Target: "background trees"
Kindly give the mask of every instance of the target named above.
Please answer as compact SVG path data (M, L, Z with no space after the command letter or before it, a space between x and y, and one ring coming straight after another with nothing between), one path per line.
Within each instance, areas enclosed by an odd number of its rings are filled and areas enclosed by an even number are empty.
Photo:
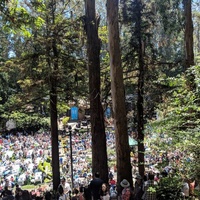
M51 112L52 132L55 137L52 141L57 145L57 113L56 105L64 105L66 109L67 101L90 95L90 101L92 112L91 116L92 122L93 143L97 145L98 149L93 149L94 170L105 172L105 181L107 174L104 127L103 120L103 110L101 106L102 98L107 104L111 89L114 95L117 87L110 87L109 65L107 48L108 42L105 9L105 1L96 1L98 12L95 13L94 2L86 1L86 10L85 27L87 31L87 46L89 77L88 85L88 73L86 65L86 48L85 35L82 29L83 24L79 17L83 15L84 5L82 1L43 1L33 0L8 3L2 0L0 4L1 13L0 24L1 28L0 35L0 84L0 104L1 125L4 129L7 119L16 119L18 129L33 126L38 128L48 124L50 114ZM119 36L112 38L116 33L111 34L110 37L117 46L118 54L121 50L122 59L111 55L117 66L122 67L124 81L120 69L115 78L112 74L112 83L118 76L121 86L123 81L125 86L119 90L120 94L112 97L114 101L119 98L119 112L117 112L118 105L113 104L114 115L120 123L116 130L117 142L121 142L118 154L119 170L127 177L130 170L120 167L125 160L120 161L121 154L125 152L128 169L130 167L128 158L126 116L132 116L130 129L138 134L140 161L142 165L144 152L143 140L149 136L146 130L150 122L156 132L161 132L173 138L174 144L180 147L183 141L188 140L188 149L190 142L195 143L198 138L199 122L199 68L199 15L198 2L184 1L177 0L173 1L163 1L159 0L151 1L130 1L123 1L119 10L120 17ZM128 93L134 96L131 103L131 114L126 115L123 100ZM102 147L103 158L99 157L98 150ZM100 83L104 90L100 92ZM194 60L193 57L193 40L194 42ZM59 183L57 178L54 188ZM144 171L143 165L139 173ZM99 24L99 14L102 19ZM193 33L192 21L195 27ZM195 61L196 67L191 67ZM102 166L97 163L103 162ZM62 115L67 111L63 110ZM116 10L119 5L115 5Z
M64 3L61 1L24 1L23 6L19 4L13 4L9 5L9 16L8 20L10 23L10 18L14 20L18 17L20 21L17 24L13 29L17 31L13 39L14 46L9 51L10 55L12 53L12 59L9 59L9 62L5 63L4 70L8 65L11 69L15 66L18 71L16 81L19 87L19 91L15 94L12 94L14 101L18 103L20 110L24 111L30 115L33 113L38 113L38 118L43 115L47 115L50 116L51 128L52 158L53 180L53 189L56 190L60 182L59 163L58 136L58 116L57 105L68 99L72 99L75 97L75 93L71 85L75 83L78 89L80 80L78 77L84 78L80 73L84 71L81 68L85 66L81 59L81 55L79 49L81 47L79 37L79 31L81 28L79 17L74 18L70 15L70 11L67 10L70 5L69 2ZM16 112L13 108L7 117L12 117L12 112ZM16 44L20 45L21 49L17 48ZM45 103L45 99L50 102ZM48 113L44 111L48 109ZM78 63L79 68L76 67ZM32 120L28 123L31 124Z
M147 1L130 1L123 2L122 7L122 16L123 26L122 30L124 43L123 43L124 69L128 71L126 82L128 85L128 92L136 93L136 87L139 91L137 97L138 102L133 113L135 121L133 129L137 129L139 143L138 147L139 159L143 151L140 151L140 141L143 141L144 137L144 132L142 132L145 124L153 119L159 104L163 105L167 93L173 88L167 84L167 77L175 78L179 74L184 73L186 61L185 60L186 56L185 52L190 51L188 54L192 55L193 47L187 47L184 45L185 41L184 36L188 38L189 42L187 43L192 45L193 33L191 18L191 1L184 2L184 7L181 1L166 2L156 1L151 2ZM188 84L192 86L193 75L186 73ZM190 21L189 29L186 21ZM129 74L132 73L133 79ZM139 172L143 173L142 168ZM138 87L136 85L138 82Z

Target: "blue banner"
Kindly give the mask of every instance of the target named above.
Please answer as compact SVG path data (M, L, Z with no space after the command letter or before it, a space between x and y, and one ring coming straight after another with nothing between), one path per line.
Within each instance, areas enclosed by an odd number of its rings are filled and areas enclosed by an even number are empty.
M71 107L71 120L78 120L78 107Z
M112 117L111 116L111 108L108 107L105 112L105 116L108 118Z

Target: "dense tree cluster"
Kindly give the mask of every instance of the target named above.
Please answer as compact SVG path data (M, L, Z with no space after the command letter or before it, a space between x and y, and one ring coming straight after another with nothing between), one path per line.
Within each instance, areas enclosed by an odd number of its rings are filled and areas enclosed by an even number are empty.
M139 168L140 173L144 174L144 141L148 133L146 127L151 126L154 132L167 134L174 139L172 145L181 147L182 141L187 141L183 148L187 147L194 155L194 159L198 160L199 149L197 143L199 136L200 103L199 99L200 81L199 57L200 53L200 42L199 3L195 1L182 1L178 0L170 1L155 0L151 1L132 0L122 1L111 4L111 0L104 1L96 0L77 1L73 0L67 1L59 0L7 1L1 0L0 5L0 126L3 132L6 128L6 122L10 119L15 120L17 128L24 129L32 127L36 130L42 127L51 127L54 162L58 164L58 127L57 122L58 116L66 114L70 100L76 102L80 99L89 99L90 103L93 140L93 169L102 171L107 177L107 162L105 136L105 129L102 103L112 105L117 139L118 165L120 174L127 177L130 172L130 161L127 149L127 127L138 134ZM125 102L126 96L131 94L134 98L126 104L130 106L125 112ZM122 167L123 161L120 156L125 153L125 161L128 171ZM59 178L54 177L54 189L59 183ZM53 166L54 174L59 175L58 166ZM199 175L199 168L194 172ZM102 154L97 153L102 148ZM191 148L196 145L195 150Z

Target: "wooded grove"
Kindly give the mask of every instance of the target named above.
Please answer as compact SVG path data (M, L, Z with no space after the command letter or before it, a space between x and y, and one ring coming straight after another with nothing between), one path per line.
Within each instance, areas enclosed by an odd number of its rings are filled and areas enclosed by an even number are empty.
M200 181L200 147L199 143L200 137L200 2L193 0L120 0L84 0L0 0L0 129L2 134L12 131L37 131L42 128L51 131L53 182L53 189L57 188L60 182L58 139L58 122L61 117L65 117L70 107L70 102L74 102L77 106L82 99L89 103L92 140L92 173L99 171L103 180L108 181L108 166L104 114L106 107L111 105L116 139L116 153L117 181L118 185L124 177L132 184L130 152L128 141L128 133L134 132L138 143L137 149L139 174L144 175L145 171L145 146L149 143L155 150L163 151L180 149L188 155L192 155L193 161L184 165L181 173L194 176ZM14 130L10 130L7 126L7 121L14 121L16 126ZM170 145L159 138L172 138Z

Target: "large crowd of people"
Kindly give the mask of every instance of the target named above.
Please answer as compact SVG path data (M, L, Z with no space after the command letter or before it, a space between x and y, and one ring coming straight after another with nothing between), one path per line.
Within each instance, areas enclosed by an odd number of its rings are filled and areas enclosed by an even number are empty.
M168 164L162 169L167 175L173 171L173 163L178 165L181 159L188 159L188 163L190 161L190 157L185 157L184 153L177 150L172 152L164 152L160 153L154 151L145 155L146 174L144 178L138 174L137 164L137 153L132 153L131 158L132 169L134 184L132 188L129 182L125 179L119 184L122 188L120 194L118 194L116 184L116 170L115 166L110 166L109 171L109 182L105 183L101 180L98 171L93 178L92 174L91 163L86 159L91 158L91 134L87 131L79 133L78 131L73 131L72 137L73 173L73 187L72 189L71 176L71 169L70 164L71 160L70 153L70 142L69 135L64 132L59 136L60 166L60 170L62 178L55 199L64 200L68 199L77 200L98 200L119 199L126 200L130 199L137 200L153 200L157 198L154 192L149 192L149 188L159 183L161 177L165 176L156 168L157 164L165 161ZM53 199L53 194L51 193L52 187L51 182L44 184L45 178L49 178L47 175L50 170L45 168L42 172L40 178L36 178L36 174L41 172L38 166L49 158L51 158L50 134L47 132L28 134L23 134L19 132L14 134L8 134L0 138L0 178L1 176L0 187L1 194L0 198L5 199L15 199L19 200L34 199ZM190 197L197 184L194 180L183 180L182 196L186 199ZM113 131L106 131L108 149L109 148L115 148L115 139ZM27 185L30 184L35 184L34 188L27 190L22 189L23 185ZM149 148L149 144L145 144L145 149Z
M16 133L10 133L0 137L0 185L1 197L8 196L7 193L12 194L11 196L16 196L15 193L19 190L16 190L16 185L18 188L22 188L25 185L35 184L34 188L29 191L32 199L38 198L37 199L41 198L46 192L51 190L51 182L48 184L44 184L45 178L49 178L49 173L48 172L52 169L45 169L41 174L39 179L35 176L41 172L39 167L40 163L44 163L49 158L51 158L51 147L50 142L51 140L49 132L35 133L30 134L18 132ZM92 178L92 174L91 163L86 161L86 159L91 159L91 136L87 131L80 133L77 131L73 130L72 137L72 145L73 165L74 189L81 185L87 185ZM63 132L59 135L60 172L61 176L65 177L67 184L71 183L71 168L70 164L71 160L70 153L70 144L69 133ZM108 134L108 146L114 146L114 139L113 134ZM21 196L23 190L21 189L20 192ZM70 190L72 194L72 190L70 189Z

